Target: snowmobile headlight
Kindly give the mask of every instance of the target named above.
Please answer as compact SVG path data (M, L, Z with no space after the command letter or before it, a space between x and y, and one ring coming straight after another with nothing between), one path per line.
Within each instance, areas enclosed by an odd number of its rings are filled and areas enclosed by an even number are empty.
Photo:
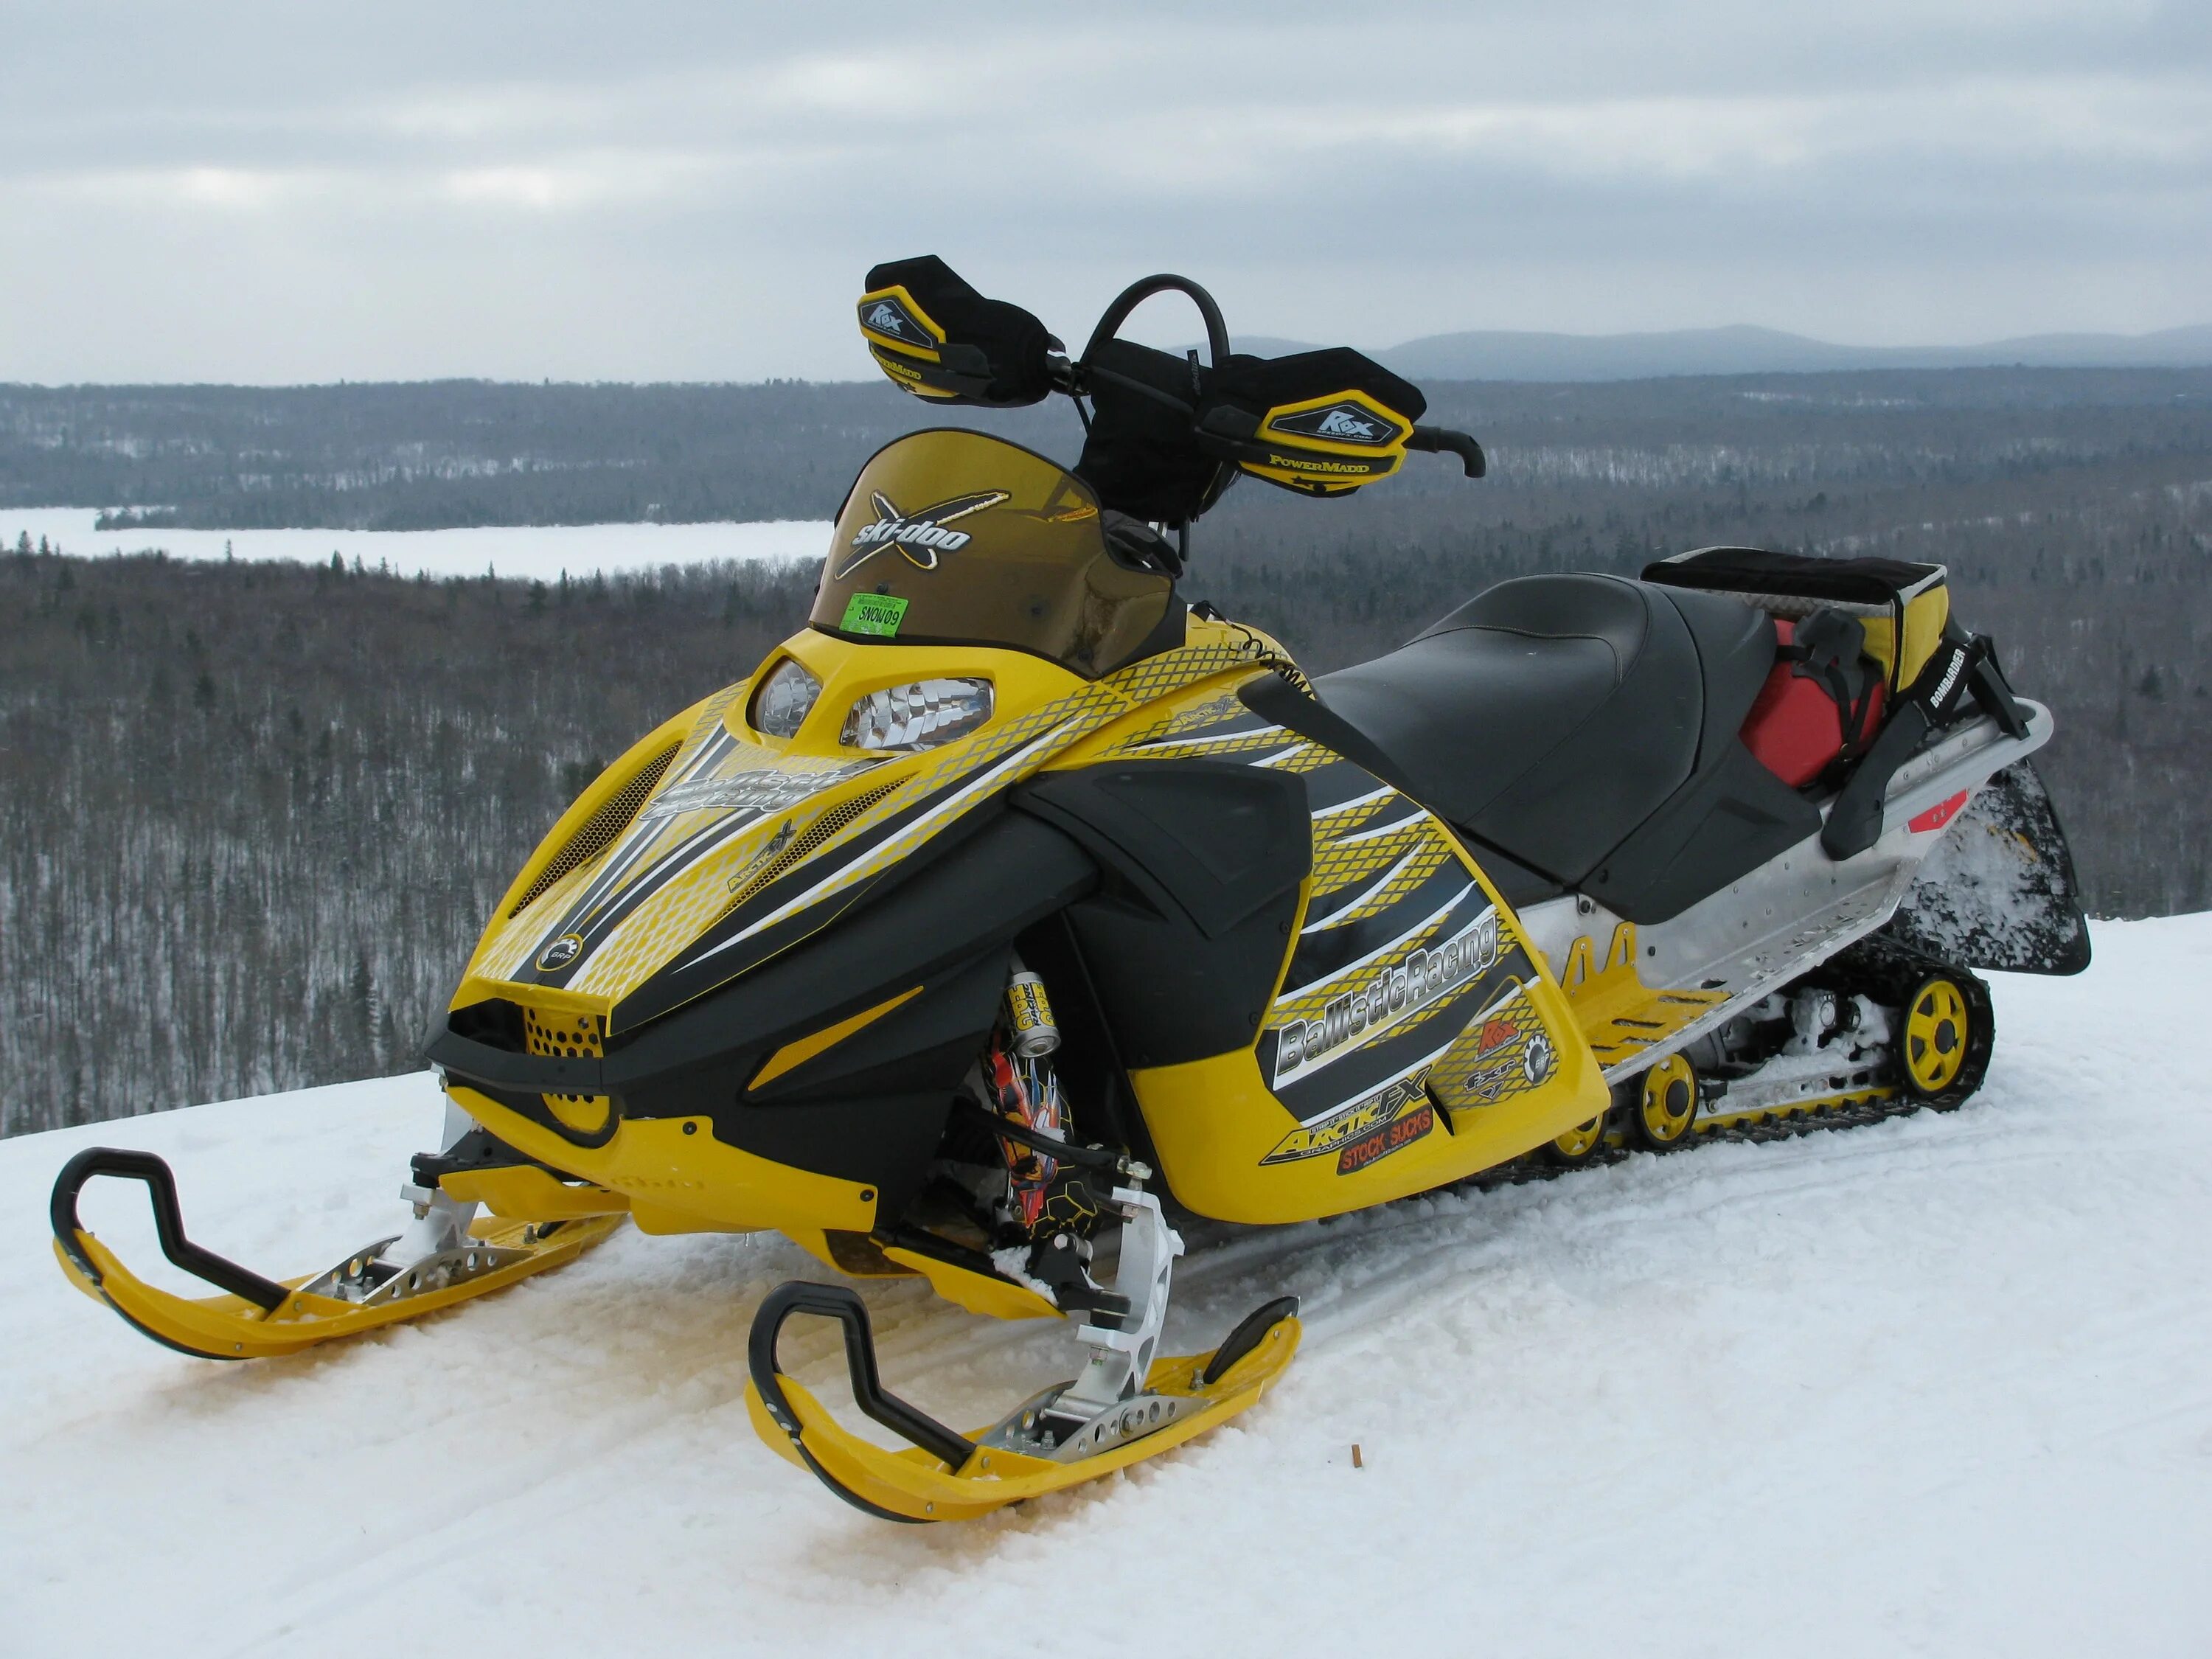
M990 719L994 707L992 683L985 678L926 679L873 691L857 699L848 711L840 738L842 744L865 749L918 750L939 745L970 733Z
M794 735L818 699L822 688L820 681L798 662L787 657L763 682L753 696L750 717L752 726L765 734L787 738Z

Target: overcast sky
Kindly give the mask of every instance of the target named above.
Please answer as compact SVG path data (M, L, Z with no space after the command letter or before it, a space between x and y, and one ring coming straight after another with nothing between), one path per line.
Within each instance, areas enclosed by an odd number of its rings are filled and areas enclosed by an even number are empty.
M875 260L937 251L984 290L1027 305L1073 342L1125 280L1167 267L1213 287L1237 331L1374 345L1473 326L1596 332L1752 322L1857 343L1948 343L2057 329L2141 330L2212 320L2212 4L2100 0L1747 0L1111 5L529 0L200 5L0 2L0 380L317 380L467 375L596 379L865 378L849 303Z

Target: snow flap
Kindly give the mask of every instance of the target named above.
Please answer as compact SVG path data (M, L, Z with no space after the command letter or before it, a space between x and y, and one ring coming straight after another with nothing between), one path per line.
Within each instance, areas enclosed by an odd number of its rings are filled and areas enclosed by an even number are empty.
M1885 932L1899 942L1973 969L2062 975L2078 974L2090 963L2091 947L2070 850L2045 787L2030 761L2023 759L1999 774L1979 793L1929 857Z

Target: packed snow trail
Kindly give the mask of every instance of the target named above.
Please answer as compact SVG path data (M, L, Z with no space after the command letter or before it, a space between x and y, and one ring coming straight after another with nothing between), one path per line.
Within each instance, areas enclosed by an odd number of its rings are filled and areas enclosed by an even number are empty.
M1284 1382L1247 1417L1136 1471L963 1527L892 1528L850 1510L755 1439L742 1406L744 1334L758 1297L784 1277L826 1275L773 1237L617 1238L571 1267L456 1311L294 1359L229 1367L165 1352L65 1285L47 1246L46 1194L66 1155L89 1143L149 1147L174 1163L196 1238L269 1273L305 1272L389 1228L405 1158L434 1133L436 1095L418 1075L0 1142L0 1651L13 1655L386 1655L407 1651L1024 1655L1097 1637L1165 1654L1828 1655L2202 1655L2212 1628L2211 1089L2194 1051L2212 959L2211 915L2098 927L2098 964L2080 981L1997 981L1998 1052L1984 1092L1964 1109L1771 1144L1711 1146L1520 1188L1407 1202L1346 1221L1199 1241L1180 1270L1168 1346L1199 1350L1261 1299L1287 1290L1306 1298L1306 1346ZM888 1383L943 1419L973 1425L1068 1370L1065 1333L967 1317L909 1285L870 1285ZM163 1273L139 1187L105 1182L86 1194L86 1224L151 1274ZM786 1339L801 1380L842 1401L832 1331L802 1322Z

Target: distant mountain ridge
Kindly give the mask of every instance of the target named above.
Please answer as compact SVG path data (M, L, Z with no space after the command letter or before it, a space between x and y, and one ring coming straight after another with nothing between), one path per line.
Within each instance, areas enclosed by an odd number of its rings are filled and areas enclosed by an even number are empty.
M1778 330L1742 325L1715 328L1600 335L1504 331L1470 331L1425 337L1370 353L1380 363L1411 378L1571 382L1698 375L1843 371L1885 368L2193 368L2212 366L2212 324L2180 327L2138 335L2083 332L2040 334L1957 347L1864 347L1833 343ZM1315 348L1306 343L1255 335L1237 339L1237 349L1270 356Z

